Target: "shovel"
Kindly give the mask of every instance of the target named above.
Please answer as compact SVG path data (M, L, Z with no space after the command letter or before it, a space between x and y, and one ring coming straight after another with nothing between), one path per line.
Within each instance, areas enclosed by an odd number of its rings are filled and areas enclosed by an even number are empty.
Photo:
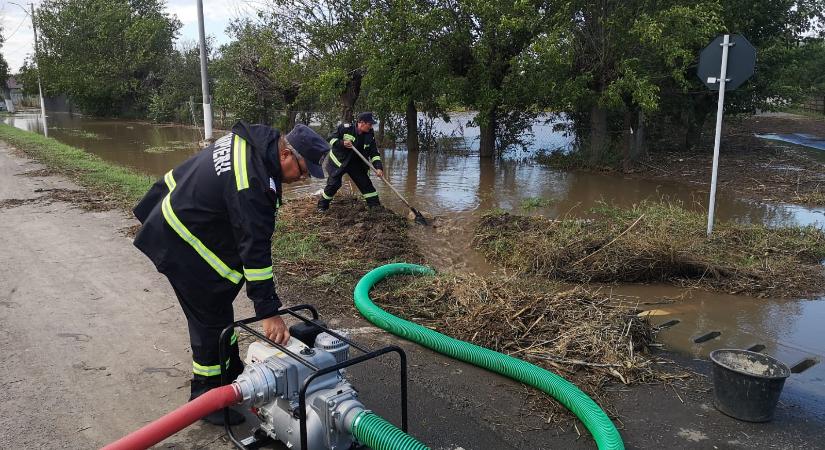
M410 210L415 216L414 222L423 225L428 225L428 223L424 217L420 212L410 205L410 204L388 180L384 176L380 176L381 180L395 193ZM363 162L367 164L370 169L375 173L376 170L372 163L368 160L353 146L350 150L354 152Z

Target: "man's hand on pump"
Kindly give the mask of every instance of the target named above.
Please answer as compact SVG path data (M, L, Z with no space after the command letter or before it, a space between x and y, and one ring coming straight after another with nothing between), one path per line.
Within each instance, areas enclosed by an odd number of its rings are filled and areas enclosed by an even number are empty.
M271 340L279 344L284 345L288 343L290 336L288 328L281 316L274 316L261 321L264 335Z

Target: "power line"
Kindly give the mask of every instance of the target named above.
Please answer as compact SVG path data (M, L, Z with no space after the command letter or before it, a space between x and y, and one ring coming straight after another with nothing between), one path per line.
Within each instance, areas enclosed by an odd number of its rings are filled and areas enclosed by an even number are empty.
M6 40L6 41L12 38L19 30L23 24L24 23L26 22L27 18L25 15L16 28L15 31L10 34L10 35L5 37L4 40Z

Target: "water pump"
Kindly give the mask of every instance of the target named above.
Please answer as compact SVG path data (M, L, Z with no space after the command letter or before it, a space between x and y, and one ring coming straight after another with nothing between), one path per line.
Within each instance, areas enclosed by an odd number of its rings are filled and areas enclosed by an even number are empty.
M261 422L259 426L260 431L292 448L301 449L300 434L299 393L305 380L313 373L312 369L273 346L260 341L250 344L247 354L245 371L236 380L242 396L242 405L253 408ZM349 431L353 421L366 408L358 399L357 392L344 376L344 369L339 369L316 378L306 391L306 410L307 450L322 449L348 449L356 443ZM319 368L328 368L348 359L349 344L327 333L321 333L316 338L312 348L292 336L286 348L299 355L306 361Z
M307 304L280 310L302 321L290 328L291 340L284 346L276 344L247 325L258 319L241 320L224 330L221 342L229 342L224 337L233 333L237 326L260 339L250 344L246 354L244 371L233 383L239 394L239 404L255 413L260 422L253 436L240 440L236 438L230 426L226 426L227 433L237 448L245 449L269 439L283 442L289 449L306 450L343 450L353 448L363 443L358 440L359 423L365 424L374 418L358 398L358 393L346 377L346 368L388 353L398 353L400 360L402 431L407 429L407 395L406 356L398 346L389 346L374 350L369 350L350 340L346 332L327 328L319 319L316 310ZM309 318L297 313L301 310L309 310L314 317ZM363 353L355 357L350 356L351 349ZM221 351L223 361L228 349L223 345Z

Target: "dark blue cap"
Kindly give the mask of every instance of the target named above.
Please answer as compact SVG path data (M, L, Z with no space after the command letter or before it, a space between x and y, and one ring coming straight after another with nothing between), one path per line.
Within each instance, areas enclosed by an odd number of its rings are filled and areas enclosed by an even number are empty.
M285 136L287 141L305 160L310 175L317 178L324 178L324 173L321 163L325 155L330 149L329 143L322 137L308 126L301 124L297 124L290 133Z
M361 112L357 117L357 121L362 122L366 122L372 124L376 123L375 122L372 112Z

